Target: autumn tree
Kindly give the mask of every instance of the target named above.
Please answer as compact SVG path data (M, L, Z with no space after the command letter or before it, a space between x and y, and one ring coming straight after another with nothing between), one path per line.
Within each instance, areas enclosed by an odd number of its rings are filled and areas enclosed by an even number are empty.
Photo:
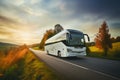
M41 40L39 48L44 50L45 41L51 37L55 35L63 30L63 28L60 24L56 24L54 28L55 29L51 29L47 30L43 36L42 40Z
M47 30L42 39L40 43L40 44L39 48L42 49L44 49L45 41L49 38L53 36L55 32L53 31L55 30L49 29L51 30Z
M104 56L107 56L108 49L111 48L112 48L111 38L110 40L111 35L109 33L109 29L106 22L104 21L100 28L99 27L99 32L97 34L95 39L96 47L97 47L104 50Z

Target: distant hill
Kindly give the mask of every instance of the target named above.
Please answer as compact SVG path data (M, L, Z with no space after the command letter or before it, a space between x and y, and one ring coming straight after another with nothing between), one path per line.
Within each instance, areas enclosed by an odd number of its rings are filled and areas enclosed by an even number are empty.
M8 43L0 42L0 46L18 46L16 44Z
M40 43L34 43L36 44L26 45L29 47L36 47L40 45Z
M14 47L18 46L18 45L10 43L8 43L0 42L0 51L3 51L12 47Z

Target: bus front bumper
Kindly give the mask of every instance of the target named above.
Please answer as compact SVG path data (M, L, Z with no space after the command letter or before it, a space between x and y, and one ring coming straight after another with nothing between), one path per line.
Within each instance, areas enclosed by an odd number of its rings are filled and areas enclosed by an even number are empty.
M79 52L68 52L67 55L68 57L79 56L86 56L86 51L81 51Z

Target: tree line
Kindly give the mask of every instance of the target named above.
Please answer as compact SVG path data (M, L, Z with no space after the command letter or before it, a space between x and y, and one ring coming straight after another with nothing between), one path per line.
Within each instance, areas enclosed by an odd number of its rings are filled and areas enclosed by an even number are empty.
M112 43L116 42L120 42L120 36L115 37L117 38L113 37L112 36L111 41Z

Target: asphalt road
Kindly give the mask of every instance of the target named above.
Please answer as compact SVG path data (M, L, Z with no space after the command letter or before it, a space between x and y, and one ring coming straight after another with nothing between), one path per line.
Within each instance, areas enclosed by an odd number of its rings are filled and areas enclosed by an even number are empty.
M46 63L60 78L64 80L120 80L120 61L116 61L112 60L102 59L87 57L70 58L59 58L54 56L48 55L43 51L36 50L30 49L38 58Z

